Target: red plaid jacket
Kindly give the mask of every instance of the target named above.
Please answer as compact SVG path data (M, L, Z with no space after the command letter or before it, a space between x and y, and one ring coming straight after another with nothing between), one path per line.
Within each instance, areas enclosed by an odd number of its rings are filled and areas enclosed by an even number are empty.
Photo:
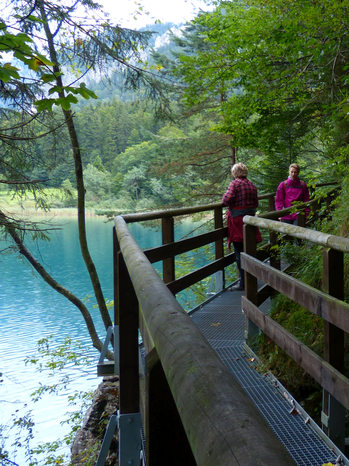
M246 178L237 178L232 180L227 190L222 199L222 203L228 207L227 214L228 236L227 242L230 249L232 242L243 242L243 215L235 216L231 215L230 210L249 209L256 209L258 206L258 200L257 189L253 183ZM259 230L257 228L256 239L258 243L262 240Z
M222 199L222 203L230 208L236 209L245 208L257 208L258 204L257 189L253 183L246 178L237 178L232 180L227 190Z

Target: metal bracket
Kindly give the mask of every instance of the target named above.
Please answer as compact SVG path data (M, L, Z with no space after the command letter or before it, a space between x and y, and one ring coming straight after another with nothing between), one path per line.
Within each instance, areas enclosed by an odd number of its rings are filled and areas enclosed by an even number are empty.
M96 464L96 466L104 466L110 447L112 440L113 437L117 427L118 423L117 415L112 415L108 423L106 431L103 440L101 448Z
M102 349L98 363L97 368L97 372L98 376L113 375L119 375L119 328L118 324L113 326L108 328L107 333ZM108 345L113 339L114 351L114 361L105 361L106 354L108 349Z
M142 426L140 413L122 414L118 413L119 439L119 466L126 466L130 465L139 466L142 460L142 447L141 428Z
M144 458L142 449L141 424L141 417L140 413L122 414L118 411L116 415L112 415L109 421L104 437L99 455L95 466L104 466L110 447L114 435L117 427L119 431L119 466L127 466L131 465L135 466L139 466L144 463Z
M321 411L321 421L323 426L327 428L327 435L337 446L340 450L344 451L345 445L345 415L346 411L344 407L331 395L327 393L328 399L328 413ZM325 395L325 392L323 392L323 399Z
M324 413L326 412L322 411L321 412L321 421L322 425L326 427L327 429L328 425L328 422L329 416Z

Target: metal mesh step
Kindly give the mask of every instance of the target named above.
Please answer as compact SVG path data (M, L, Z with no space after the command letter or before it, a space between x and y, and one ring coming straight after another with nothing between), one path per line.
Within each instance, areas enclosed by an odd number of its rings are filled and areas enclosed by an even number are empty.
M349 461L322 432L280 383L269 373L264 374L258 371L257 358L245 345L244 337L245 319L241 309L241 292L235 292L226 291L200 309L191 314L192 319L228 368L255 405L275 434L286 448L297 465L304 466L316 466L328 463L336 464L336 460L340 454L344 465L349 465ZM294 406L298 414L291 414L291 410L295 413Z

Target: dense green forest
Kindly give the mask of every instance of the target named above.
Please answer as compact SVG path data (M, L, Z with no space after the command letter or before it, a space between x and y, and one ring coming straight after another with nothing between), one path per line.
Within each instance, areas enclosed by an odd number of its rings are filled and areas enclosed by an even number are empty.
M152 25L141 31L126 30L106 20L90 23L87 18L98 7L90 2L81 0L80 4L86 8L85 21L75 18L77 2L67 9L58 2L15 0L13 15L0 20L0 100L0 190L18 198L33 197L39 208L75 207L78 215L81 250L105 327L111 326L109 313L88 248L84 223L85 207L95 208L96 212L130 212L219 201L229 182L231 164L240 160L248 166L250 179L255 182L260 193L274 192L280 181L286 178L289 164L296 161L301 167L301 176L309 185L330 181L340 184L340 194L333 206L332 222L317 222L316 229L345 236L349 234L349 179L347 171L349 156L349 98L348 93L349 21L349 1L280 0L218 1L210 12L202 12L192 21L184 25ZM84 316L94 346L100 350L101 346L84 303L59 286L24 246L25 233L46 236L38 225L29 224L8 212L6 204L0 206L0 230L3 237L10 238L47 283L74 303ZM302 311L279 297L275 302L274 317L300 333L300 337L321 354L323 333L319 323ZM302 264L296 275L315 286L321 284L321 260L316 249L287 246L282 251L288 259ZM295 391L294 381L302 381L303 397L313 401L317 388L286 359L275 350L265 361ZM44 192L48 188L60 188L61 194L48 202ZM346 300L349 296L349 284L346 278ZM320 406L316 398L314 412Z
M145 68L152 71L166 93L166 100L151 100L145 87L125 88L124 71L113 70L103 77L89 78L86 83L99 99L78 102L72 109L82 154L87 204L100 210L131 211L219 200L230 178L229 171L232 161L243 161L249 166L251 179L256 182L260 192L271 192L286 175L289 163L296 161L302 166L302 176L310 183L341 180L347 157L347 117L345 51L346 24L319 23L313 7L302 9L302 17L296 17L275 2L262 10L257 2L252 2L248 9L233 2L218 8L212 13L202 14L190 24L177 28L170 24L148 27L154 31L145 59ZM31 145L30 152L40 154L40 162L27 167L25 175L33 179L47 180L43 186L62 188L65 195L52 207L74 206L75 173L67 129L63 125ZM59 121L57 110L35 125L36 134L42 133L54 120ZM16 112L3 111L1 127L6 128L17 119ZM324 7L331 10L325 17L342 14L345 7L335 8L325 2ZM163 45L155 49L156 37L162 38ZM259 18L261 14L267 16L262 28ZM11 175L3 168L3 177L11 179ZM11 189L18 190L18 186L4 183ZM319 35L311 34L318 27ZM171 28L177 31L177 36L171 33Z
M157 103L146 97L144 89L123 91L123 77L121 71L115 71L110 75L95 81L88 80L87 86L98 96L97 100L78 103L74 109L74 117L82 153L87 204L91 207L98 206L98 212L111 210L120 212L150 209L163 206L189 204L196 198L195 202L220 199L221 191L229 180L231 153L229 138L212 131L215 120L214 114L197 114L193 116L174 118L172 108L167 115L159 115ZM74 164L66 128L62 127L46 137L37 140L30 149L41 156L40 163L27 168L26 176L33 179L45 180L44 187L62 188L62 196L58 196L48 207L76 206ZM176 45L169 43L156 51L170 56ZM173 24L162 25L158 34L168 35ZM38 134L53 121L44 121L34 129ZM18 186L4 183L3 188L18 191ZM8 124L8 112L1 121L5 128ZM58 113L48 116L59 120ZM11 114L11 120L16 121L16 114ZM154 61L149 51L149 60ZM170 104L175 107L175 99ZM206 169L213 166L213 171Z

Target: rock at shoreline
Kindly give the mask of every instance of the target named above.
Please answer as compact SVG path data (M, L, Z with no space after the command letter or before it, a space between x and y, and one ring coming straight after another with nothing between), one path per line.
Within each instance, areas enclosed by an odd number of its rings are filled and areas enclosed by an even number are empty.
M108 422L111 416L116 413L119 403L119 380L118 376L109 376L103 378L103 380L97 388L94 394L91 407L88 410L84 418L83 424L81 428L77 433L71 449L71 464L76 465L94 465L97 459ZM118 432L116 431L112 441L108 456L105 465L108 466L114 466L118 464Z

